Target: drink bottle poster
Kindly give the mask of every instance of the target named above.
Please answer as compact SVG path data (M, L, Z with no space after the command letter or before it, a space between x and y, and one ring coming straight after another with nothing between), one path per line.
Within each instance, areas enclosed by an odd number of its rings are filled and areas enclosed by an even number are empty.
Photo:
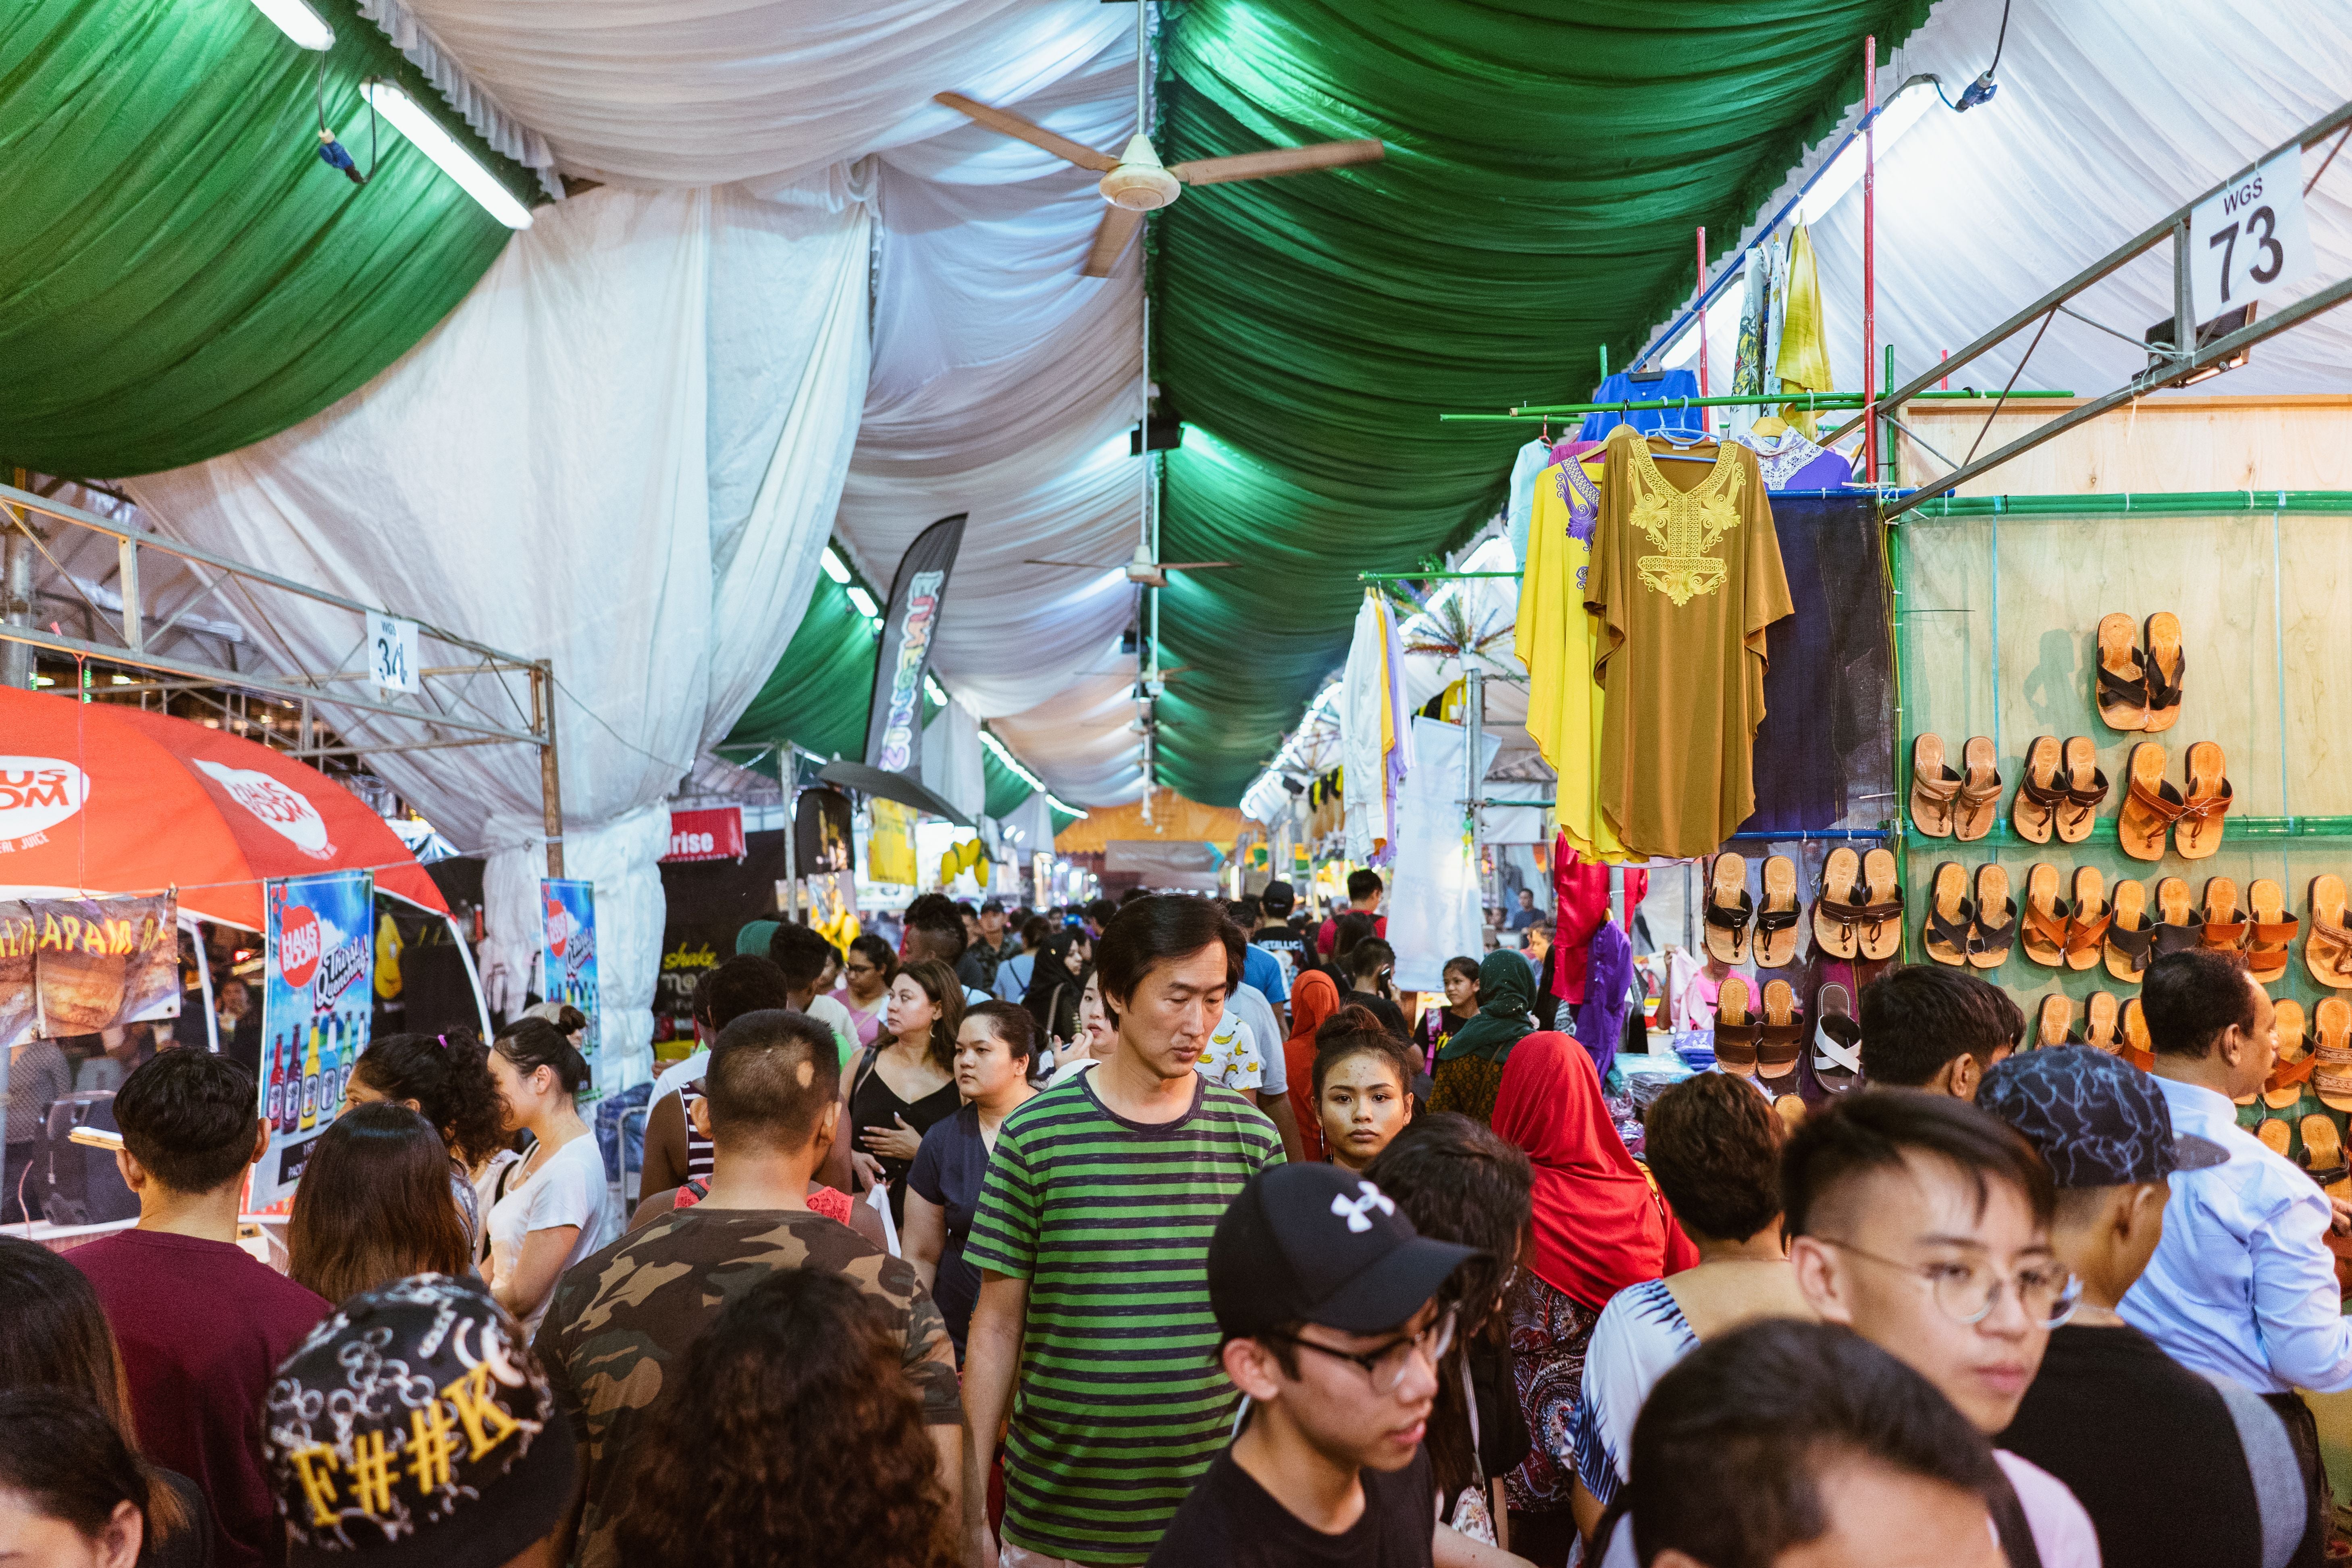
M600 1018L593 882L574 879L543 879L541 883L545 930L542 972L543 999L574 1006L587 1018L580 1043L580 1050L591 1071L590 1086L576 1100L583 1106L603 1097L600 1058Z
M268 1152L254 1174L249 1206L265 1210L291 1194L316 1139L341 1113L351 1072L368 1042L373 1007L373 875L366 871L338 871L266 883L265 979L260 1089L262 1115L271 1128Z

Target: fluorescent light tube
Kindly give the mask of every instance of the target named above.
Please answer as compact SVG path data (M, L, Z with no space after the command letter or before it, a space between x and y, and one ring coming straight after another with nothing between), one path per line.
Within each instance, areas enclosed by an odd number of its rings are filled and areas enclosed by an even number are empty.
M516 230L530 227L533 220L530 212L432 117L395 84L373 78L362 85L362 93L378 111L502 224Z
M848 569L833 549L828 546L822 552L820 564L825 574L837 584L845 584L850 582L850 574Z
M878 619L878 606L870 594L861 585L850 584L847 589L847 596L860 614L871 619Z
M1821 220L1860 182L1865 167L1864 139L1857 135L1828 167L1807 194L1798 214L1798 221L1810 226ZM1939 101L1934 83L1921 82L1902 92L1878 110L1875 124L1875 152L1883 158L1895 142Z
M334 40L333 30L302 0L253 0L256 6L297 46L309 50L323 51L331 47Z

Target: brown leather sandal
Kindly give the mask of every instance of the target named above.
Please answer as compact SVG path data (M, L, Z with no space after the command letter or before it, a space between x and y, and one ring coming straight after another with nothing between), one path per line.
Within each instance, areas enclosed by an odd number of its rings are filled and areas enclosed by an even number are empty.
M1997 968L2006 961L2018 937L2017 904L2010 893L2006 870L1995 861L1979 866L1974 879L1974 920L1967 955L1969 965L1987 970Z
M2037 862L2029 870L2020 940L2030 961L2055 970L2067 964L2064 951L2069 926L2067 904L2058 897L2059 877L2056 867L2047 862Z
M2151 1070L2153 1064L2152 1044L2148 1036L2141 999L2134 996L2124 1003L2121 1013L2121 1027L2124 1044L2120 1055L2127 1061L2143 1071Z
M1988 736L1970 737L1964 747L1965 781L1958 791L1954 816L1954 837L1964 843L1984 839L1993 828L2003 782L1998 771L1995 746Z
M2118 1028L2119 1007L2117 998L2110 993L2096 990L2086 996L2083 1043L2111 1055L2120 1054L2122 1040Z
M2063 947L2067 967L2082 972L2098 966L2107 930L2113 918L2112 908L2105 898L2103 879L2095 867L2077 867L2072 883L2073 900Z
M2246 944L2249 924L2240 909L2236 882L2225 877L2208 878L2203 894L2201 946L2217 951L2242 952Z
M1829 852L1817 882L1811 917L1815 950L1833 957L1853 960L1858 952L1855 924L1863 906L1859 895L1862 858L1852 847L1841 847Z
M2192 909L2187 882L2179 877L2166 877L2157 884L2155 894L2158 913L2153 947L2155 957L2190 950L2203 945L2203 917Z
M1967 895L1969 880L1965 868L1954 860L1939 864L1934 877L1932 900L1923 924L1923 945L1930 960L1956 967L1967 967L1976 935L1973 906Z
M1757 1077L1768 1081L1786 1078L1797 1071L1805 1031L1794 1007L1793 989L1788 981L1776 978L1766 983L1763 991L1764 1022L1757 1027Z
M2146 891L2138 881L2127 879L2118 880L2112 892L2113 916L2105 934L2105 957L2106 970L2115 979L2137 985L2150 959L2157 931L2146 918Z
M1707 954L1727 964L1739 964L1748 961L1749 929L1754 918L1754 901L1745 889L1746 864L1742 856L1726 850L1716 857L1711 873L1709 889L1704 913L1704 941Z
M1910 805L1914 826L1924 837L1948 838L1953 836L1955 810L1963 783L1961 776L1946 763L1943 739L1935 733L1923 733L1915 737Z
M2011 803L2012 825L2020 837L2037 845L2050 842L2059 811L2069 806L2069 795L2061 772L2062 749L2056 737L2043 734L2032 741L2024 758L2020 786Z
M2300 934L2300 919L2287 914L2283 889L2275 880L2259 878L2248 885L2247 897L2251 918L2248 923L2246 952L2248 973L2258 982L2267 984L2284 977L2291 962L2290 946Z
M2147 727L2147 670L2136 644L2133 626L2127 616L2111 613L2101 619L2097 628L2098 662L2095 690L2096 705L2102 721L2110 730L2140 731Z
M1748 983L1742 974L1727 975L1720 987L1714 1032L1714 1045L1717 1065L1739 1076L1753 1076L1757 1067L1759 1022L1750 1016Z
M2174 848L2184 860L2210 858L2221 846L2224 831L2223 818L2231 806L2234 789L2224 775L2226 764L2222 748L2213 742L2200 742L2189 746L2185 759L2188 783L2183 807L2174 827Z
M1754 960L1759 968L1781 969L1795 961L1799 916L1796 873L1793 862L1782 855L1767 856L1762 867L1763 905L1755 916Z
M2042 1048L2082 1043L2073 1032L2073 1002L2062 993L2044 996L2037 1011L2035 1047Z
M2261 1091L2266 1104L2273 1109L2286 1109L2297 1103L2318 1062L2306 1039L2306 1017L2301 1004L2289 997L2277 1003L2273 1016L2278 1051L2275 1063Z
M2127 768L2127 793L2117 824L2119 844L2125 854L2145 861L2157 861L2163 856L2168 831L2186 808L2180 792L2164 777L2168 759L2162 746L2144 742L2132 749Z
M2079 843L2087 839L2094 829L2097 809L2112 792L2109 779L2096 765L2096 750L2088 737L2069 737L2063 745L2065 805L2056 813L2056 837L2063 843Z
M2185 669L2181 626L2177 616L2168 611L2151 614L2144 623L2146 688L2144 731L2153 733L2171 729L2179 720Z
M2309 890L2311 932L2304 946L2307 970L2322 985L2336 989L2352 988L2352 931L2345 927L2346 889L2341 878L2326 873L2312 879Z
M1860 913L1859 949L1862 959L1877 962L1893 958L1902 944L1904 922L1904 902L1895 857L1890 849L1875 847L1864 854L1862 873L1866 901Z

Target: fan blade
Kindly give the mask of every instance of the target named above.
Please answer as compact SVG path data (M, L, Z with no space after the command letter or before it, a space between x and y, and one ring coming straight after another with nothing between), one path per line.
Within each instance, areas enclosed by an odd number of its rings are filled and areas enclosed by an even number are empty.
M1074 142L1018 117L951 92L934 94L934 100L953 109L994 130L1034 145L1084 169L1105 174L1118 166L1118 159Z
M1097 571L1114 571L1121 569L1123 563L1110 564L1055 560L1035 559L1024 559L1022 563Z
M1158 563L1160 571L1184 571L1228 568L1242 564L1233 561L1213 561L1207 562Z
M1384 143L1375 139L1315 144L1181 163L1169 166L1169 173L1190 185L1266 177L1380 161L1384 155Z
M1144 219L1142 211L1108 205L1093 245L1082 268L1082 276L1096 278L1108 277Z

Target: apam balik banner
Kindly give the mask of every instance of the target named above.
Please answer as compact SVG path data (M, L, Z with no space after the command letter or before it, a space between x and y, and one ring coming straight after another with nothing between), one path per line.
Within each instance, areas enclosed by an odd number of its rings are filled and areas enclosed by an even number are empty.
M175 900L166 896L0 900L0 1049L37 1039L91 1034L131 1023L178 1016L180 997Z

